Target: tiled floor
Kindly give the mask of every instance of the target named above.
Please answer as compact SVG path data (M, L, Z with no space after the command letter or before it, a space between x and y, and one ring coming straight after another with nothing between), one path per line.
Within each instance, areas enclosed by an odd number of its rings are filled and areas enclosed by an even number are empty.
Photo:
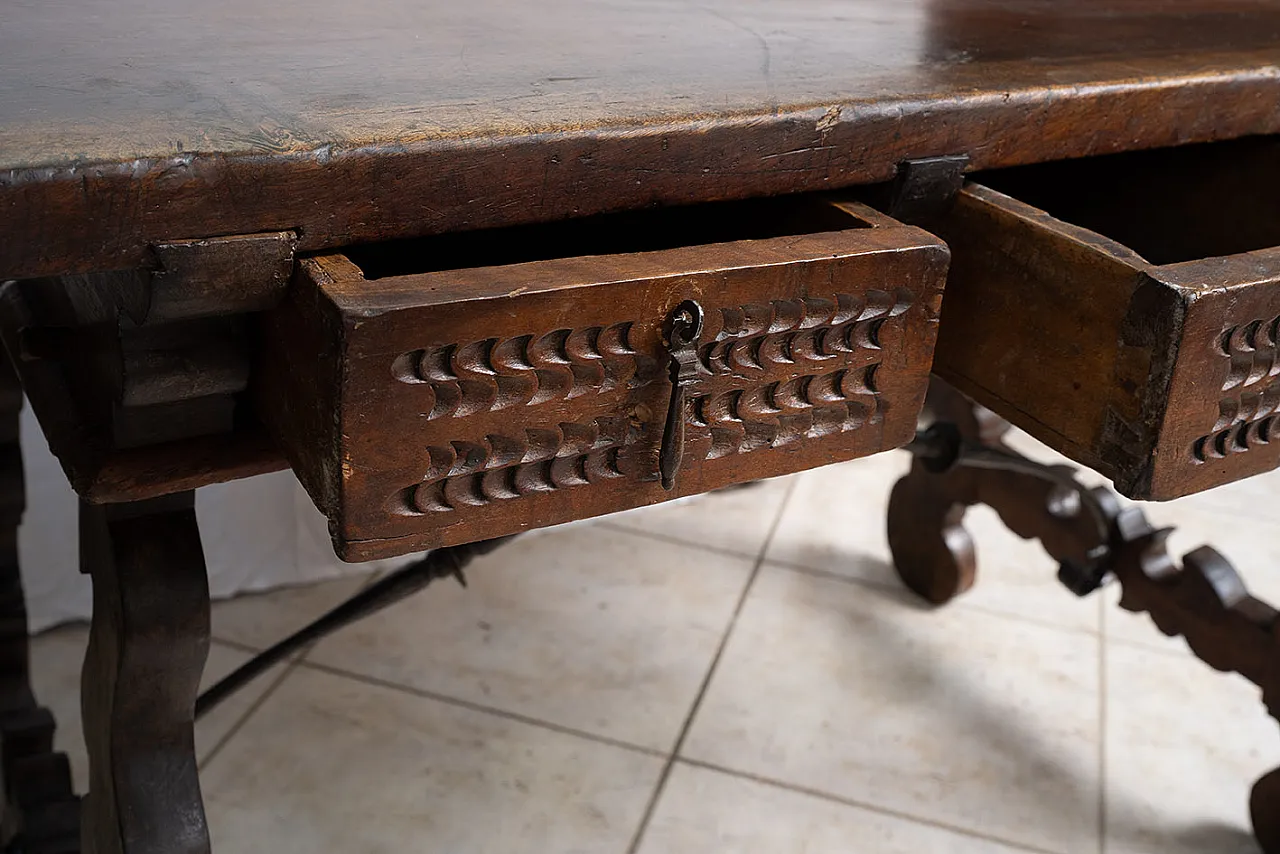
M1145 621L1113 609L1114 592L1079 601L1058 586L1042 551L1002 530L991 511L973 510L968 521L980 547L979 587L951 607L931 612L901 591L889 564L882 520L888 491L906 460L891 454L691 501L544 532L497 551L471 569L469 591L446 583L315 646L303 657L274 671L201 724L198 742L216 852L495 852L914 854L918 852L1147 852L1155 854L1254 852L1245 805L1252 780L1280 763L1280 731L1243 680L1213 673ZM1151 510L1158 521L1186 526L1174 543L1180 554L1206 537L1229 535L1225 548L1258 592L1280 599L1280 521L1273 512L1280 478L1271 476ZM211 678L344 597L363 582L358 579L237 600L215 606ZM38 691L59 715L80 783L85 779L75 689L85 630L69 627L35 640Z

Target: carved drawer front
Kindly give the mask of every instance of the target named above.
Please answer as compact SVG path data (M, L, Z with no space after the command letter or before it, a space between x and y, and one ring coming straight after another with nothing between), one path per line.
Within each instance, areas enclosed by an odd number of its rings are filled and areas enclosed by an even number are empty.
M896 448L911 439L929 373L948 252L940 240L853 203L779 200L429 240L326 255L301 262L288 300L268 317L259 395L261 408L305 486L329 519L339 553L353 561L475 540L630 508ZM701 327L685 347L672 324L688 304L701 310Z
M952 211L933 229L951 245L954 255L937 354L936 372L971 396L1060 451L1114 479L1119 490L1133 498L1170 499L1269 470L1280 464L1280 356L1280 139L1254 139L1012 169L981 176L965 187Z

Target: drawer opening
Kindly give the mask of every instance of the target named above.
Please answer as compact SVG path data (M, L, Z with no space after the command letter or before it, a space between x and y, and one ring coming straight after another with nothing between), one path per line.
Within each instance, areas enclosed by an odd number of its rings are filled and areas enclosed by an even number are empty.
M1153 264L1161 265L1221 256L1280 246L1280 137L1259 137L1034 165L982 173L974 177L979 183L1036 207L1061 220L1097 232L1128 247Z
M594 256L663 250L698 245L833 232L856 228L871 228L873 224L817 196L793 196L600 215L560 222L481 230L352 246L343 250L348 259L359 267L367 280L448 270L497 266L578 256Z

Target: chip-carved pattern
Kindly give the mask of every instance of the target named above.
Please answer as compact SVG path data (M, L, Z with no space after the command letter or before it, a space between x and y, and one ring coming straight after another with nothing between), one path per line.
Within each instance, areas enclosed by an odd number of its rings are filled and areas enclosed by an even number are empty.
M427 415L428 421L444 417L462 417L479 413L603 393L648 381L654 372L653 360L637 354L630 341L632 323L626 322L605 327L595 326L578 329L558 329L540 336L524 335L511 338L489 338L464 344L455 343L403 353L393 361L392 374L406 384L427 384L434 397Z
M1211 431L1194 442L1191 451L1193 462L1200 463L1270 444L1280 433L1280 423L1275 419L1280 406L1280 350L1277 346L1280 316L1228 327L1221 335L1217 343L1218 354L1228 360L1228 374L1220 390L1225 394L1220 400L1218 417Z
M807 298L774 301L721 310L724 324L714 340L699 349L703 369L711 376L768 376L771 372L811 369L799 376L694 396L691 403L691 423L709 430L712 440L706 454L708 459L782 446L853 430L883 418L883 401L875 384L883 325L910 309L914 296L903 288L894 292L872 289L863 297L837 293L833 299ZM876 360L854 368L852 361L864 361L870 354Z
M911 308L914 296L905 289L762 302L721 309L719 330L698 351L700 371L686 416L691 426L710 436L708 460L846 432L882 418L884 404L875 383L883 326ZM455 417L645 385L661 376L659 363L637 352L630 339L632 322L557 331L540 336L527 335L410 351L396 358L392 373L402 382L428 384L434 394L427 420ZM626 417L601 417L589 422L567 423L428 446L429 467L420 482L398 492L394 502L402 513L445 513L620 477L619 453L637 437L637 429Z
M518 437L491 434L476 442L454 441L446 446L430 446L427 450L431 465L422 482L402 491L401 498L408 513L447 512L596 482L624 476L618 466L618 452L629 440L630 424L627 418L600 418L588 423L561 423L550 429L528 428Z
M712 440L705 457L711 459L768 448L777 448L807 439L819 438L857 429L882 418L883 403L874 383L878 362L861 368L836 370L831 373L801 376L796 379L699 396L691 401L692 424L709 430Z
M712 376L737 375L749 377L775 367L807 362L835 361L860 350L878 350L881 327L891 318L905 313L913 304L913 295L903 288L893 293L881 290L869 290L864 297L837 293L833 299L809 298L781 300L721 309L723 327L714 340L699 347L699 356L703 369Z

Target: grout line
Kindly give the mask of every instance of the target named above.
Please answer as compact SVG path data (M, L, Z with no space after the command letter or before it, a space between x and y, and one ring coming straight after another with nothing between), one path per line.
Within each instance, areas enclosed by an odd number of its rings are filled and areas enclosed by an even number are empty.
M602 522L597 523L598 527L614 531L656 540L669 544L693 548L715 554L737 558L741 560L750 560L755 556L750 553L714 546L692 540L632 527L614 522Z
M1161 643L1157 640L1148 641L1131 639L1127 637L1109 637L1109 642L1122 647L1172 658L1198 658L1186 644L1185 639L1180 636L1174 636L1179 645ZM1154 624L1148 617L1148 626L1155 638L1166 638Z
M237 640L215 636L211 636L211 642L224 647L249 654L256 654L262 652L264 649Z
M255 654L262 652L272 644L261 647L231 638L212 634L211 640L224 646L244 652ZM351 595L361 592L379 580L391 570L380 569L366 573ZM263 591L245 594L248 597L269 596L273 594L291 590L299 590L314 585L300 584ZM321 580L316 585L328 584L344 580L343 576ZM301 650L297 653L297 657L303 656L310 647L305 650ZM233 597L221 601L227 602L234 601L237 597ZM321 613L327 612L329 608L325 608ZM330 607L335 607L339 602Z
M295 662L298 667L398 692L456 707L571 736L657 758L666 758L667 754L663 751L541 719L455 697L450 696L300 658Z
M1097 631L1045 620L1016 613L998 610L968 602L963 594L943 606L930 606L912 593L898 581L880 581L842 574L832 570L822 569L786 561L770 560L766 564L799 574L841 582L878 591L901 594L905 602L934 610L941 608L951 608L962 609L968 612L1001 618L1076 635L1083 635L1096 638L1100 635ZM1063 588L1063 596L1071 596L1070 592Z
M707 761L680 756L676 761L689 766L715 772L793 793L805 795L843 806L859 809L939 829L971 838L996 843L1019 850L1039 854L1063 854L1057 850L1032 846L1025 843L989 834L941 821L799 785L745 771L738 770Z
M291 658L283 662L283 671L233 724L205 755L197 760L198 771L203 771L219 754L284 682L297 669L314 646L314 642L302 649ZM259 654L261 650L250 645L211 636L211 643L217 644L226 648L250 654ZM368 574L357 590L363 590L374 583L385 574L385 570L377 570Z
M704 700L745 604L765 562L765 556L779 527L787 506L795 490L797 481L793 480L789 485L757 555L750 573L739 596L723 634L680 730L672 749L666 760L627 850L627 854L637 854L677 760L690 732L695 718Z
M299 665L300 659L296 658L291 661L287 662L283 671L234 723L229 729L204 756L197 761L198 770L202 772L222 751L231 740L256 713L263 704L268 700Z

